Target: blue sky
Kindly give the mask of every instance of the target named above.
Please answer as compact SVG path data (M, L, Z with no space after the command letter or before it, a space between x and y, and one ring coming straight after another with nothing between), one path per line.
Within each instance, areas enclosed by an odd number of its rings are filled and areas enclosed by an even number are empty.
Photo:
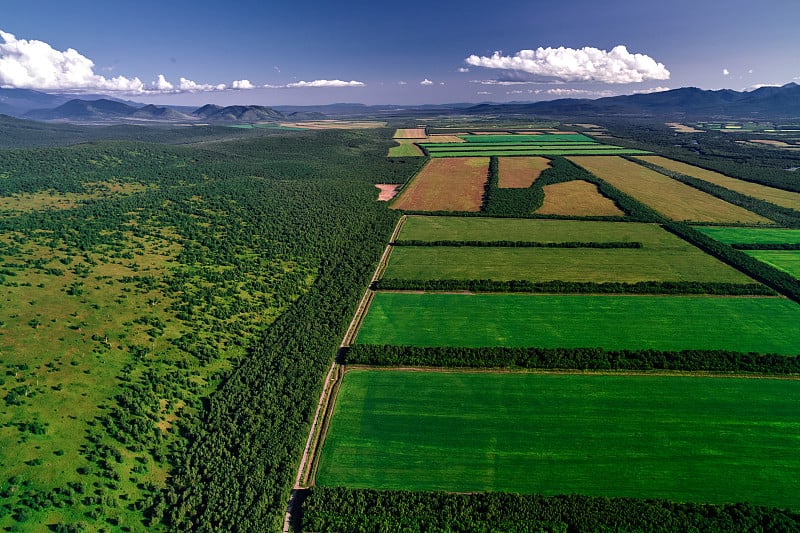
M0 86L111 93L145 102L193 105L247 103L267 105L354 102L373 104L410 104L489 101L531 101L564 97L595 97L686 86L741 89L800 81L800 3L796 0L665 0L661 2L560 0L491 1L409 0L390 2L343 0L335 2L283 1L170 1L3 0L0 27Z

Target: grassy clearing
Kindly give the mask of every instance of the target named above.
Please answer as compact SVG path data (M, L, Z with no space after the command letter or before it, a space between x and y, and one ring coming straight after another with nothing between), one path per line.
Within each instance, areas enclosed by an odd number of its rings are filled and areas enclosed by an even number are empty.
M758 228L735 227L696 226L694 229L706 235L726 244L800 244L800 230L794 229Z
M567 158L617 188L673 220L682 221L769 224L769 220L735 205L729 203L637 164L618 157L577 156Z
M543 186L544 198L542 205L535 213L540 214L547 214L571 216L624 216L625 214L613 201L600 193L596 185L583 180L576 180L567 182Z
M743 194L749 196L770 202L776 205L800 211L800 193L786 191L729 177L723 174L659 156L639 156L637 158L666 169L700 179Z
M414 215L408 217L397 240L437 241L520 241L553 243L568 242L640 242L649 247L677 246L676 237L655 224L619 222L493 218L423 216Z
M414 280L489 280L502 281L521 280L535 282L559 281L572 282L609 282L632 283L647 281L688 282L755 283L752 279L696 248L675 238L675 245L659 249L637 248L615 248L609 249L585 248L473 247L427 246L409 246L395 247L384 276L389 279Z
M357 343L426 346L496 346L558 348L599 347L611 350L638 349L676 350L691 349L724 350L765 353L800 354L800 305L786 299L755 297L529 295L499 294L379 293L375 297L356 340Z
M400 195L392 204L393 209L425 211L480 211L485 183L488 177L488 158L454 158L445 160L431 160L403 190Z
M774 250L746 250L745 253L761 261L789 274L800 280L800 251Z
M550 167L550 161L542 157L504 157L499 159L499 173L498 175L500 188L526 188L531 186L544 170Z
M413 140L405 139L395 139L399 146L390 147L388 153L388 157L409 157L424 156L424 154L414 142Z
M56 209L72 209L87 201L107 199L114 197L139 193L147 190L148 186L139 183L106 181L94 183L84 183L85 193L64 193L53 190L14 194L6 196L0 196L0 217L7 216L17 216L21 213L26 213Z
M490 491L554 494L573 493L719 503L742 501L798 509L800 505L800 457L796 452L800 418L796 407L800 399L800 381L688 377L408 372L352 370L345 375L323 451L317 478L318 484L384 489L443 490L459 492Z

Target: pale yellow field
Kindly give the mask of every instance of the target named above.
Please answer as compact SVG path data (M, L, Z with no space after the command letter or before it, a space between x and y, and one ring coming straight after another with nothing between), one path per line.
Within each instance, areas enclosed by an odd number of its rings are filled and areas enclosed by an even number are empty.
M321 120L317 121L299 122L283 123L279 125L289 127L324 130L325 129L369 129L385 127L386 123L378 121L350 121L328 120Z
M536 179L540 176L541 172L550 167L550 160L543 157L534 157L500 157L498 160L499 166L498 171L499 181L498 186L501 188L527 188L531 186Z
M571 216L625 216L624 212L619 209L612 200L602 195L594 184L583 180L577 180L568 182L549 185L542 187L545 194L542 206L535 212L539 214L547 214Z
M736 223L771 224L770 220L691 187L640 165L616 156L573 156L567 158L620 190L647 205L665 216L678 221Z
M427 137L427 135L424 128L400 128L402 129L397 129L393 137L396 139L423 139Z
M673 123L667 123L665 124L675 131L681 133L704 133L704 130L700 130L693 127L689 126L679 123Z
M481 208L485 184L488 177L489 157L454 157L448 158L431 159L403 190L393 203L391 208L415 211L462 211L477 212Z
M638 156L637 158L666 169L700 179L752 197L767 201L780 206L800 211L800 193L787 191L737 179L712 171L659 156Z

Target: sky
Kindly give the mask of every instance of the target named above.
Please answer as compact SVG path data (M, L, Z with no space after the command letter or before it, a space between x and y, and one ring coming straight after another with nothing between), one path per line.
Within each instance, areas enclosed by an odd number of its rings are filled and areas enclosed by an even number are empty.
M800 1L796 0L624 0L493 0L407 0L391 2L356 0L321 1L117 0L1 0L0 5L0 87L37 89L47 92L106 94L147 103L182 105L222 104L314 105L338 102L405 105L475 102L537 101L568 97L589 98L688 87L743 90L800 81Z

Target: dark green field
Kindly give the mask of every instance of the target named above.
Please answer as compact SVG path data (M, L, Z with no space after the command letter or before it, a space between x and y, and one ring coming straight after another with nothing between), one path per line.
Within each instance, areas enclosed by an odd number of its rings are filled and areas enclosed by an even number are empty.
M761 261L789 274L800 280L800 251L792 250L748 250L744 252Z
M706 235L726 244L800 244L800 229L766 228L728 227L700 226L696 226L695 229Z
M800 381L788 380L645 376L450 373L352 370L346 375L338 398L317 475L317 484L385 489L442 490L459 492L488 491L553 494L572 493L723 503L740 501L800 509L800 455L797 451L800 428Z
M700 349L800 355L800 305L783 298L664 296L604 296L558 295L402 293L379 292L375 296L357 338L357 343L426 346L496 346L558 348L599 347L611 350L624 349L648 349L667 350Z

